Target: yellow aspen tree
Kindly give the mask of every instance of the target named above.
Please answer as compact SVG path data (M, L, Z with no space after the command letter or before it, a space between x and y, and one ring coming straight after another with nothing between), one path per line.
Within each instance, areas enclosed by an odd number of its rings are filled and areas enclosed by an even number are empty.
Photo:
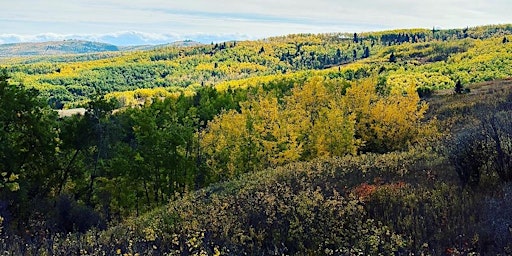
M315 156L319 157L342 156L348 154L356 154L360 141L355 139L355 114L349 114L347 110L340 106L340 102L331 101L328 107L323 108L320 110L319 117L311 131L313 144L315 152Z
M241 160L245 145L249 138L249 132L247 128L247 116L241 114L233 110L229 110L216 117L208 124L208 128L202 132L200 145L203 153L207 156L206 163L213 172L214 175L217 179L224 180L232 177L243 171L242 168Z
M250 105L250 108L243 108L242 112L246 112L255 119L253 125L254 131L254 135L257 139L259 147L258 158L261 162L263 168L268 167L273 167L298 160L302 152L302 145L299 140L301 133L301 129L305 129L302 120L302 115L298 114L294 115L289 111L284 110L279 104L276 97L261 97Z
M314 77L302 86L294 88L291 95L286 100L286 107L288 111L300 111L305 120L303 120L303 134L301 137L304 148L303 159L310 159L322 156L339 156L356 152L359 142L354 138L355 132L355 116L350 114L343 101L341 92L342 86L335 81L327 80L322 77Z
M388 96L379 96L375 90L375 81L372 79L367 79L358 83L354 83L347 91L344 101L349 111L355 115L356 125L356 135L365 145L365 151L371 151L382 152L402 149L412 142L414 142L420 138L423 131L426 130L425 125L421 122L428 107L425 103L422 103L413 85L404 89L398 89L392 90Z
M366 79L357 83L353 83L350 88L347 89L346 94L343 98L343 102L349 112L355 115L356 127L356 136L361 139L363 143L370 140L373 136L371 135L370 124L371 120L370 119L372 105L378 100L378 96L375 90L375 81L370 79Z
M387 150L397 150L405 148L408 144L414 142L420 138L424 126L421 121L428 108L427 103L422 103L416 91L415 86L411 85L404 90L392 90L389 96L381 98L372 105L370 116L371 122L371 128L375 137L373 143L379 148Z

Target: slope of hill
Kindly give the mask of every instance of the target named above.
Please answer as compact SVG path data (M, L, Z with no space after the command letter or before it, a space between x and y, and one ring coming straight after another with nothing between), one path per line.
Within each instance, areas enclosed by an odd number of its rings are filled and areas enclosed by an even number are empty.
M121 50L117 46L108 44L95 42L76 40L66 40L62 41L58 41L35 43L26 43L4 44L0 44L0 57L17 57L57 55L74 54L95 53L99 52L116 51Z

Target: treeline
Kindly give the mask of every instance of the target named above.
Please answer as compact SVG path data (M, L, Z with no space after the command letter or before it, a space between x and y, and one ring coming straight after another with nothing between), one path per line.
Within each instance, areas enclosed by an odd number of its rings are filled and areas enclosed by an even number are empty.
M410 86L415 86L422 96L426 96L439 89L454 88L457 83L461 83L462 85L506 78L512 76L511 49L512 45L503 37L499 36L481 41L469 38L460 40L444 42L438 41L419 43L410 43L386 47L366 59L340 66L321 70L309 70L283 74L262 75L246 78L219 82L215 86L220 89L245 87L258 87L281 80L294 80L298 82L305 81L300 77L314 75L327 76L331 78L342 78L350 81L377 75L378 88L382 93L393 88L406 88ZM144 97L140 90L121 92L110 94L128 105L134 104L153 94L162 94L162 90L172 92L176 91L175 87L165 89L161 88L144 90ZM188 88L197 88L202 85L190 85ZM205 71L215 65L205 66Z

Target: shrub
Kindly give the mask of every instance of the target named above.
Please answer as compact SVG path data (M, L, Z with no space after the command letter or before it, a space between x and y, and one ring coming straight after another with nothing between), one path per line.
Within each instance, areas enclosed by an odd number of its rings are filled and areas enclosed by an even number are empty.
M83 233L89 230L93 227L104 227L104 222L99 215L93 209L79 204L67 196L63 195L57 198L56 205L56 218L55 222L58 229L66 233L71 232L78 232Z
M458 175L462 186L470 185L474 187L478 185L480 181L482 169L488 160L490 152L487 144L485 141L485 135L481 130L473 129L469 129L458 134L454 139L450 141L448 146L449 150L448 157Z

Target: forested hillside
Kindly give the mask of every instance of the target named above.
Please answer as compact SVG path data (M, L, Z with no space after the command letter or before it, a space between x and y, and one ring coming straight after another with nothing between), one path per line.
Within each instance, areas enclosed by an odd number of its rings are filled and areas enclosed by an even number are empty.
M23 255L175 255L273 255L277 254L320 255L483 255L512 253L512 209L509 205L512 176L512 42L512 24L449 30L399 30L370 33L332 34L298 34L260 40L162 48L118 53L11 59L3 63L0 83L0 251ZM59 116L54 109L85 107L85 115Z
M507 25L441 31L419 30L400 30L375 33L347 34L292 35L256 41L231 42L185 47L181 45L123 54L116 57L112 54L41 58L37 59L12 59L7 66L14 82L36 88L45 94L54 108L71 107L83 105L91 96L120 91L130 91L142 88L162 88L172 92L187 87L210 86L225 82L244 84L257 84L263 75L266 80L281 80L284 75L301 71L324 70L332 66L331 72L348 80L357 79L378 71L381 84L406 84L412 82L423 88L447 88L454 85L459 79L464 83L483 81L510 75L507 48L500 47L501 40L509 40L505 37L512 29ZM135 95L129 93L123 98L144 98L150 91L145 90ZM356 65L338 68L361 59L366 59ZM496 65L487 65L491 59ZM458 61L464 57L469 61ZM475 69L482 72L470 72ZM473 58L477 53L480 58Z

